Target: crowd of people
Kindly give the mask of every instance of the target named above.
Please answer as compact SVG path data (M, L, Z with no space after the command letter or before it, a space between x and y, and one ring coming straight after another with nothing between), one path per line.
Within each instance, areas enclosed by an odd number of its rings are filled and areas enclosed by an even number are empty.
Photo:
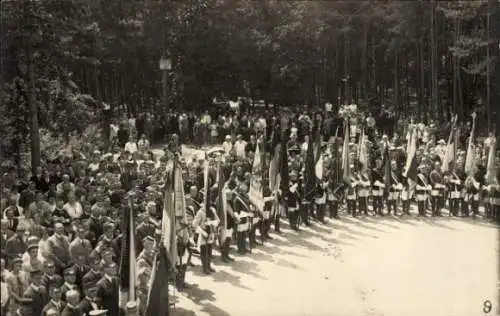
M166 165L175 159L182 167L186 205L186 221L179 223L188 229L177 229L178 259L174 282L179 292L189 287L185 280L186 270L194 266L191 260L192 255L200 255L203 273L210 274L215 272L212 265L213 249L218 246L221 261L232 262L232 239L236 240L237 253L244 255L265 240L271 238L270 231L280 234L282 221L288 218L291 228L295 230L314 221L324 222L342 216L379 215L411 216L413 203L417 204L417 216L441 216L446 211L451 216L478 216L484 205L484 219L498 222L500 213L500 198L499 173L486 170L495 140L492 135L474 145L475 173L467 176L464 171L466 151L459 150L449 170L442 170L448 144L440 135L447 135L435 126L393 120L380 126L372 115L351 121L351 128L345 136L341 118L332 113L322 113L320 138L315 138L311 130L316 118L307 112L288 114L286 122L277 114L201 114L171 113L161 132L157 132L150 115L113 121L110 135L113 146L109 152L88 145L88 152L70 157L63 156L43 163L32 175L20 172L13 166L3 166L1 198L1 315L18 316L118 315L118 262L121 252L121 215L132 198L138 252L137 301L127 302L126 315L145 315L149 281L160 240ZM263 175L262 183L263 208L257 207L248 194L252 184L252 166L258 147L265 167L270 165L276 133L280 133L281 158L286 151L286 166L281 164L279 170L286 170L290 182L273 188L268 177ZM321 177L315 180L315 191L312 195L304 190L308 147L313 145L312 138L318 143L324 171ZM414 183L406 178L404 170L409 140L405 138L408 130L418 133L418 149L416 155L419 173ZM211 158L204 155L190 157L182 156L182 144L221 146L217 158ZM170 135L162 155L154 155L150 142L162 142L163 134ZM350 179L343 179L342 148L349 150ZM389 158L393 185L384 189L384 167ZM467 148L467 138L458 138L458 148ZM367 159L359 160L360 147L366 147ZM204 173L206 163L210 165L207 184ZM222 189L225 203L223 215L220 201ZM495 151L495 170L498 170L498 156ZM342 145L346 137L351 137L347 147Z

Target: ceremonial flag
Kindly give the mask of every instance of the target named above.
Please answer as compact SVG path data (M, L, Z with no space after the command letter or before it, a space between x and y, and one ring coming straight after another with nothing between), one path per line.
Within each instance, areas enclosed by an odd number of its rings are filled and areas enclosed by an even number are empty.
M323 178L323 157L321 152L320 151L317 155L318 158L317 159L315 166L315 175L316 177L320 182Z
M209 162L207 152L205 152L204 172L203 174L204 186L203 192L204 196L204 201L203 205L207 213L210 205L209 190Z
M164 247L167 253L168 258L173 265L177 260L177 252L176 229L176 217L174 185L174 179L175 171L177 163L174 162L173 168L167 169L165 180L165 191L163 211L162 219L161 238L160 242Z
M220 228L221 226L220 235L221 245L226 240L227 214L226 191L224 175L223 176L222 167L220 162L217 169L217 177L218 195L216 200L217 204L216 208L219 212L220 216L219 215L220 221Z
M281 141L279 160L280 160L279 165L279 177L278 184L280 191L281 189L282 194L286 194L289 190L289 179L288 156L288 149L287 147L288 135L286 130L284 130L282 136Z
M486 183L489 185L497 185L498 183L497 178L496 157L496 149L497 145L496 143L496 139L493 139L490 145L487 164Z
M167 257L167 252L163 244L159 244L159 251L155 257L153 264L151 279L148 287L149 289L148 298L146 308L145 316L169 316L169 297L168 282L170 266L170 263Z
M258 210L262 212L264 207L263 197L262 180L262 172L263 174L261 148L262 142L258 142L256 148L252 168L252 172L250 180L250 186L248 195L251 202L256 206Z
M349 124L347 123L345 124L344 141L342 151L342 159L343 179L348 185L350 183L351 179L350 161L349 142Z
M182 169L176 161L175 165L176 167L174 171L174 199L175 221L175 226L176 240L180 235L185 240L189 240L189 232L186 226L188 222L187 220L186 205L186 201L184 191L184 181L182 175ZM181 263L180 259L184 265L187 261L187 257L178 258L177 248L176 250L176 259L175 263Z
M136 262L135 237L135 228L133 210L133 204L132 199L129 199L129 205L125 210L122 220L121 229L122 232L121 243L122 252L121 250L119 273L119 299L120 315L125 315L127 301L135 301Z
M455 127L457 120L457 116L455 116L452 120L452 124L449 136L445 154L442 167L443 172L449 172L451 169L451 163L455 160L456 152L456 134Z
M186 204L184 190L184 181L182 175L182 169L178 163L175 163L174 178L174 186L175 208L175 215L177 218L185 220L186 218Z
M317 120L315 120L313 125L315 149L314 152L315 161L317 161L320 159L321 151L321 144L322 140L321 133L321 120L319 119Z
M311 132L309 139L308 144L305 161L304 178L304 200L312 202L314 198L316 187L315 161L314 154L313 136Z
M417 133L416 129L413 129L410 133L410 137L407 149L407 158L405 166L405 170L403 174L403 176L408 178L412 180L416 180L418 172L417 159L416 160L417 140Z
M468 142L467 154L466 155L465 166L464 170L467 175L471 176L475 173L476 169L476 165L475 158L473 142L476 120L476 114L475 111L472 115L473 119L472 129L471 130Z
M269 186L271 191L274 192L279 186L279 163L280 149L282 145L280 144L278 127L275 127L272 134L270 150L271 156L269 166Z
M385 192L389 192L392 185L392 179L391 164L391 160L389 154L389 148L388 144L386 144L384 150L383 158L384 164L384 178Z
M358 155L360 163L362 164L362 170L363 172L367 170L368 168L368 155L366 145L366 138L364 128L362 131L358 146L359 155Z

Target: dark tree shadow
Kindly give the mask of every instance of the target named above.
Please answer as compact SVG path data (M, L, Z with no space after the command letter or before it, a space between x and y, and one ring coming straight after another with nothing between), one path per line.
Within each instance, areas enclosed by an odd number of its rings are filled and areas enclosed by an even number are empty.
M337 231L349 229L349 226L345 225L341 225L337 220L337 222L329 221L328 224L332 229L332 230Z
M227 282L236 287L250 291L254 290L246 286L241 283L240 277L231 274L225 271L218 271L215 273L211 274L212 279L216 282Z
M196 316L196 314L195 312L181 307L176 306L174 307L170 307L170 315L181 316Z
M208 304L204 304L202 308L202 311L210 315L211 316L234 316L232 315L211 303L206 303Z
M263 280L267 280L268 279L264 277L257 273L257 272L261 271L260 270L257 263L245 260L237 260L231 267L232 270L240 273L249 275L256 278ZM250 254L250 258L252 258L254 254Z
M211 291L206 289L202 289L196 284L191 284L190 288L184 290L185 295L196 304L199 305L204 301L207 301L211 302L215 301L215 293Z
M332 233L332 228L327 224L323 224L318 222L311 226L312 230L316 231L316 232L328 234Z
M277 247L270 248L268 247L260 247L261 251L259 252L253 252L251 256L251 258L257 261L261 261L274 262L276 258L271 255L267 253L271 253L278 254L280 253Z
M339 216L339 217L338 221L346 223L356 224L359 222L349 217L352 216L346 213L344 216Z

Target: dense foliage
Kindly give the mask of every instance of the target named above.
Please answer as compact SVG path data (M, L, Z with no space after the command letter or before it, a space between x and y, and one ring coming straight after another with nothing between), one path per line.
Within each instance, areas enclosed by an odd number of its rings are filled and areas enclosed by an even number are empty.
M161 55L167 51L173 58L173 68L170 74L169 105L181 107L207 106L214 97L247 96L266 100L275 104L306 104L314 108L329 100L336 106L346 103L357 103L375 112L381 104L393 105L396 112L415 115L425 119L446 119L456 112L462 120L474 109L491 117L499 101L500 77L495 63L498 56L498 38L493 34L500 34L500 5L498 1L345 1L197 0L176 1L168 0L108 1L43 0L5 0L0 7L2 25L0 134L9 136L2 139L2 145L12 146L16 134L20 141L27 138L28 99L26 82L28 53L32 58L36 90L34 99L38 110L40 125L54 132L70 133L74 129L81 131L92 118L91 113L99 114L102 101L113 105L126 104L129 112L135 113L151 109L161 97L161 75L158 64ZM487 88L487 81L491 82L491 97Z

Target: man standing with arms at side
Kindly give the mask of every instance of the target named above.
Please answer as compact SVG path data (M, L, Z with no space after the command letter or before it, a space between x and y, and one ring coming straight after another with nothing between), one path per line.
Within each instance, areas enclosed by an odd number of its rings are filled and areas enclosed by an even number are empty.
M117 264L108 264L104 269L104 276L97 283L97 296L100 300L104 309L107 309L110 315L119 315L119 309L118 298L119 292L118 283L116 278L117 272Z

